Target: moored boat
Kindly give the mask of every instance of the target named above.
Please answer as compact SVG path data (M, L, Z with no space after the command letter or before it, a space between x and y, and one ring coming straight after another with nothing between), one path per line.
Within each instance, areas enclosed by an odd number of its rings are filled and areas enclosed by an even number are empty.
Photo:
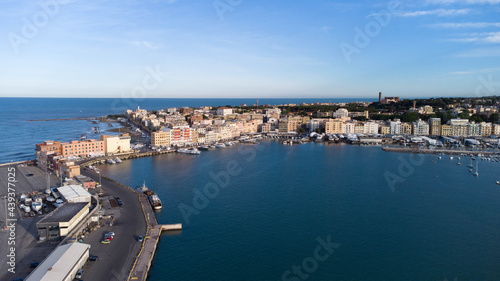
M158 196L159 195L153 194L149 196L149 200L151 205L152 205L153 209L158 210L162 208L162 203Z
M181 148L183 149L179 149L177 152L186 154L190 154L197 155L201 154L201 151L196 148Z

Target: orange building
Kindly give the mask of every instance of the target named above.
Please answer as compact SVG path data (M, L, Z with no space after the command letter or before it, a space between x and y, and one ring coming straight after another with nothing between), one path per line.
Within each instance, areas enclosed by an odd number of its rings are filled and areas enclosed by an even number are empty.
M61 144L61 153L63 157L74 156L80 156L87 157L91 156L104 155L105 151L104 144L104 140L97 140L89 139L91 140L75 141L67 142Z
M36 149L35 147L37 161L41 160L40 159L40 155L42 152L46 152L47 154L56 153L61 153L61 142L59 141L55 141L47 140L49 141L45 141L42 143L36 144Z

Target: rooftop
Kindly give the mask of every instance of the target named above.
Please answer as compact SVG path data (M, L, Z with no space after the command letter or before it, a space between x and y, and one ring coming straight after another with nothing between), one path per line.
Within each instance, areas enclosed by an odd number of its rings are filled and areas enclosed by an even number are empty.
M70 270L76 265L78 261L90 247L90 245L81 243L72 243L64 245L58 247L39 265L36 268L28 277L25 281L54 281L65 280Z
M81 203L66 203L59 207L39 221L37 224L41 223L56 222L67 222L69 221L77 214L83 209L89 207L90 203L88 202L85 202Z

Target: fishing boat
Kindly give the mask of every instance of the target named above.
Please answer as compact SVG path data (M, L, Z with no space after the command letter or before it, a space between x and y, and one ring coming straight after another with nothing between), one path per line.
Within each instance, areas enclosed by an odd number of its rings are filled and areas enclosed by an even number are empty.
M149 188L146 187L145 182L146 181L144 181L142 186L136 186L136 191L140 192L141 193L145 193L149 191Z
M115 163L122 163L122 160L118 157L117 157L114 159Z
M209 147L207 146L200 146L198 149L201 151L208 151L209 149Z
M116 162L112 159L108 159L105 161L109 164L116 164Z
M162 203L158 196L159 195L153 194L149 196L149 201L153 208L153 209L158 210L162 208Z
M214 145L218 148L224 148L227 146L223 143L217 143Z

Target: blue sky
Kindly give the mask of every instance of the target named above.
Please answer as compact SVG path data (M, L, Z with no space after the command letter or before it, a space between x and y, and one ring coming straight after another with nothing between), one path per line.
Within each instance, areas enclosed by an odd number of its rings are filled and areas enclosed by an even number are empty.
M103 0L99 1L55 0L27 1L1 0L0 23L2 63L0 67L0 96L67 97L136 97L144 98L221 97L250 97L254 98L297 97L335 98L340 97L377 97L379 90L388 96L414 97L499 95L500 89L500 59L500 0L420 0L393 2L377 1L313 1L187 0ZM485 81L493 81L496 86L482 87Z

